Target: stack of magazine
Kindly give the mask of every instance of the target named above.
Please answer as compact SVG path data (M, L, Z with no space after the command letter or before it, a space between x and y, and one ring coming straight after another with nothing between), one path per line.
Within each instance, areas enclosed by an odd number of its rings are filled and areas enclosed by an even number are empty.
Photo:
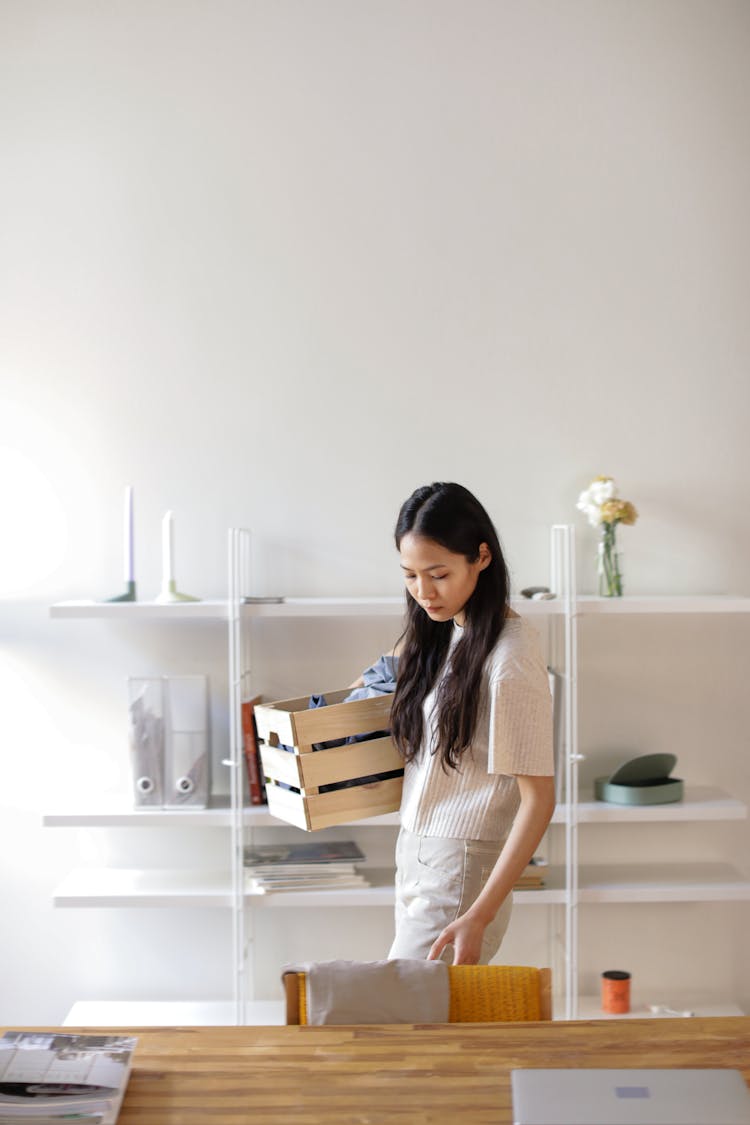
M133 1037L121 1035L68 1034L44 1032L7 1031L0 1041L0 1125L14 1125L22 1120L38 1125L53 1125L65 1121L76 1121L86 1125L114 1125L118 1116L131 1070L133 1054L137 1040Z
M301 843L248 846L244 848L245 889L252 894L322 890L368 886L368 880L358 869L356 864L365 860L365 856L353 841L338 841Z

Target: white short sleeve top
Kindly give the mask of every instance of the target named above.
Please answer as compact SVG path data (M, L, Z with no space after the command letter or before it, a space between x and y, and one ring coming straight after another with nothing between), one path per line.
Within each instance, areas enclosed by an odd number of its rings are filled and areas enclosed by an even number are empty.
M471 747L463 753L457 770L444 770L436 750L433 717L440 684L429 694L424 703L424 738L418 757L405 764L400 823L409 830L422 835L482 840L505 841L519 806L519 795L515 775L552 775L554 771L552 705L548 674L537 632L523 617L508 618L499 640L486 661L483 673L476 729ZM462 631L455 623L446 669Z

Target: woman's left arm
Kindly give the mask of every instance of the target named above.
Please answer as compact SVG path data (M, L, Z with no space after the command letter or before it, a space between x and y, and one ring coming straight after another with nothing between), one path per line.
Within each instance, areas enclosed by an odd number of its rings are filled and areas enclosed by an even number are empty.
M437 959L448 944L454 945L454 964L477 964L480 958L482 941L485 929L495 917L502 904L527 866L546 830L555 807L554 777L550 776L517 775L520 797L520 805L506 842L482 891L469 909L441 932L431 948L427 959Z

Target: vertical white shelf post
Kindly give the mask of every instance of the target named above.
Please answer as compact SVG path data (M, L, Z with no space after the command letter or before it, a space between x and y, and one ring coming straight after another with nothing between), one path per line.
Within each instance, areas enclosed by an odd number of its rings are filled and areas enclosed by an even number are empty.
M551 533L551 587L563 599L564 653L565 668L563 701L564 711L564 756L565 766L564 789L565 830L565 1019L577 1019L578 1003L578 764L581 757L578 750L577 679L577 608L576 585L575 534L572 525L553 525Z
M232 917L232 954L233 960L235 1021L238 1025L246 1023L246 1000L244 889L243 848L244 761L242 739L241 712L244 672L246 665L241 617L243 590L249 589L248 574L250 567L250 535L245 529L231 528L229 532L228 619L229 655L230 757L225 763L230 770Z

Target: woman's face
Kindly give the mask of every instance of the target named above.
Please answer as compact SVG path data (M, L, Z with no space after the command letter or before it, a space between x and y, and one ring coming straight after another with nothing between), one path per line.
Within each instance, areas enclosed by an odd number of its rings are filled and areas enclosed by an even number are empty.
M491 554L486 543L480 544L478 558L472 563L463 555L454 553L432 540L413 533L407 533L402 539L400 545L400 558L407 591L424 610L433 621L443 622L453 619L462 627L465 622L464 608L476 588L479 573L491 563Z

